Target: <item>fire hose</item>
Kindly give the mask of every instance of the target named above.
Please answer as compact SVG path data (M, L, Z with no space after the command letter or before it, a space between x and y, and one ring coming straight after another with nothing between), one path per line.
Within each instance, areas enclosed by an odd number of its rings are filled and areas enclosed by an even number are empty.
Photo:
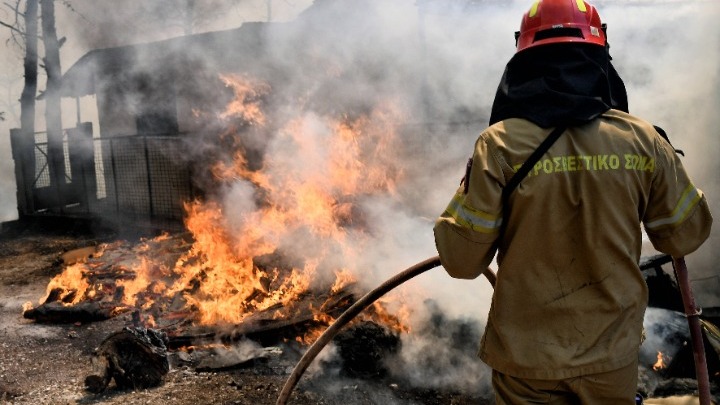
M288 378L278 398L276 405L285 405L288 400L293 389L304 372L320 352L334 337L340 330L345 325L361 312L375 301L391 290L410 279L431 269L441 265L439 256L435 256L418 263L399 273L362 297L337 318L333 324L311 345L299 361ZM495 273L487 268L483 273L493 287L496 279Z
M673 258L673 265L689 327L693 352L700 405L711 405L711 396L709 384L709 377L702 333L699 317L702 311L696 306L693 293L690 284L687 268L685 263L684 256L679 258Z
M333 339L340 329L371 304L388 292L416 276L441 265L439 256L435 256L418 263L399 273L368 293L352 305L311 345L298 362L288 378L277 400L275 405L286 405L292 391L302 375L322 349ZM700 313L695 304L684 259L685 258L673 258L673 264L690 329L700 401L700 405L711 405L710 399L709 378L699 318ZM494 288L496 280L496 275L491 269L486 269L483 274Z

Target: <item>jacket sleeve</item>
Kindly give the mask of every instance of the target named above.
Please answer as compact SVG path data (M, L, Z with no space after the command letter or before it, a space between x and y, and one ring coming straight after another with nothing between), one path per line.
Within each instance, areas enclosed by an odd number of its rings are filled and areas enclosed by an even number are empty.
M503 174L500 166L489 152L487 144L482 136L477 143L470 167L463 180L464 184L460 186L447 207L435 224L434 231L436 246L443 266L451 277L455 278L472 279L480 275L491 262L496 250L495 242L498 237L502 221L501 210L501 195Z
M659 251L675 257L681 257L691 253L700 247L710 234L713 219L703 192L692 183L676 153L668 145L658 141L656 145L657 157L656 168L657 172L653 180L647 207L643 221L646 232L653 246Z

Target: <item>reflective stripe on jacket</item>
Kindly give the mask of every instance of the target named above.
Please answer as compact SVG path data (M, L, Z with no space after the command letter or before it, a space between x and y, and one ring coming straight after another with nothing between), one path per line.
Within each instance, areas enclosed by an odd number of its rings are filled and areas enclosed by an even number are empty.
M451 277L476 278L498 252L498 277L480 350L480 357L494 369L520 378L554 379L607 371L625 366L637 357L648 294L646 285L638 265L642 241L642 222L655 249L676 256L686 255L697 249L709 235L712 219L702 192L693 185L674 150L648 123L621 111L611 110L586 125L569 128L539 161L511 195L509 219L502 216L501 190L517 169L550 132L524 119L508 119L490 127L480 135L476 145L466 187L461 186L434 228L436 243L443 265ZM507 220L502 240L498 240L500 225Z

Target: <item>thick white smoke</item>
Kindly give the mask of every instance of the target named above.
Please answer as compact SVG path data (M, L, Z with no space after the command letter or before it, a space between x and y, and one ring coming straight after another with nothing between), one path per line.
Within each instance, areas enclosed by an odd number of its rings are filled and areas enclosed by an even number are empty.
M608 36L615 65L626 84L631 112L665 129L673 145L685 152L683 163L697 186L705 192L712 211L716 217L720 211L720 186L718 182L720 142L717 136L720 118L716 112L720 106L720 55L717 51L720 38L720 31L713 21L720 14L720 4L709 1L679 2L649 2L640 5L624 7L611 2L599 10L608 24ZM720 276L718 272L720 258L715 247L720 243L720 230L715 226L710 238L698 251L688 256L687 261L691 279L701 306L720 306Z

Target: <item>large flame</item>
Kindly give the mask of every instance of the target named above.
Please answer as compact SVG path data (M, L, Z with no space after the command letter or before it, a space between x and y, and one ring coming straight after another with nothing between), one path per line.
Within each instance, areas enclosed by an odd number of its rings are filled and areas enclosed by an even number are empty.
M336 293L354 281L353 271L369 240L371 230L363 220L361 202L368 196L394 193L403 171L395 162L398 145L396 126L403 114L391 103L385 103L360 116L322 116L308 111L283 123L272 122L273 128L280 128L267 135L267 150L259 164L251 165L243 147L246 141L242 132L225 132L222 137L235 137L230 144L237 148L217 160L210 169L220 191L205 199L186 202L186 227L192 236L192 245L171 263L167 263L167 256L149 245L162 246L163 236L133 248L138 258L131 266L134 275L116 284L124 304L142 309L158 306L156 299L165 299L164 307L196 313L195 321L201 324L237 324L256 311L275 311L275 317L284 316L301 295L318 290ZM218 117L222 120L245 123L254 128L266 128L270 120L262 110L262 99L270 93L269 85L241 76L224 75L220 78L236 97ZM84 263L69 267L48 285L48 292L61 287L76 294L69 304L78 302L92 287L85 282L92 269ZM400 321L377 306L374 312L401 330ZM318 318L328 317L315 308ZM177 308L180 296L183 308Z

